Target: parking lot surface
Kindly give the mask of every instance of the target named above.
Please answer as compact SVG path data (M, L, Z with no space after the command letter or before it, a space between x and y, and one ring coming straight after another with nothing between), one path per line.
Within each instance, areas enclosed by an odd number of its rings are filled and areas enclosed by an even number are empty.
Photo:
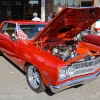
M7 58L0 56L0 100L100 100L100 76L96 79L91 82L88 83L84 85L75 87L68 89L67 89L56 94L54 94L48 89L45 91L38 94L31 90L31 89L28 85L27 83L25 74L15 65L8 60Z

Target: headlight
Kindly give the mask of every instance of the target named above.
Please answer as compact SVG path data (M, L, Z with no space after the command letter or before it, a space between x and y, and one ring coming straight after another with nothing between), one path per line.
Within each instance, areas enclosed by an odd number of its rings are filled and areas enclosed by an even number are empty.
M65 68L61 68L60 70L59 77L60 80L65 78L67 74L67 70Z
M63 79L72 77L74 75L75 71L75 70L74 66L66 66L68 67L61 68L59 74L59 80L63 80Z
M74 66L69 66L68 69L68 75L71 76L74 74L75 70Z

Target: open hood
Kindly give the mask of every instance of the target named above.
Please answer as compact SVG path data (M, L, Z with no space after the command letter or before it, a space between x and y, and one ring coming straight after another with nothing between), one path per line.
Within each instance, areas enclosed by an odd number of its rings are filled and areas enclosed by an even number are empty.
M33 41L35 42L36 41L55 41L61 39L59 40L64 39L70 39L77 35L78 34L82 31L90 26L100 18L100 8L98 7L84 7L80 8L72 7L67 7L69 8L65 8L58 13L52 21L48 23L46 27L41 31Z

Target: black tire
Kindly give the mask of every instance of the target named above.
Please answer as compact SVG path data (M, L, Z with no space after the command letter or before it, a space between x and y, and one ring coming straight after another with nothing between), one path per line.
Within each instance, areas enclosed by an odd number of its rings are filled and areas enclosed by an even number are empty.
M32 90L38 93L39 93L45 90L46 88L43 82L39 72L37 68L36 67L32 65L28 65L26 69L26 78L29 85Z
M3 54L0 50L0 56L3 56Z

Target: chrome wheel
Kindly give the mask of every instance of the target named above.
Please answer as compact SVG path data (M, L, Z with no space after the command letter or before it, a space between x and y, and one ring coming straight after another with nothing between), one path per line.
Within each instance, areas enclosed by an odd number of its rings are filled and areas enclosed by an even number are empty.
M28 83L32 90L38 93L44 91L46 88L43 82L40 74L38 70L35 66L31 65L27 65L26 70L26 78Z
M31 85L33 87L36 89L39 87L40 83L39 74L37 70L34 66L31 65L28 69L28 78Z

